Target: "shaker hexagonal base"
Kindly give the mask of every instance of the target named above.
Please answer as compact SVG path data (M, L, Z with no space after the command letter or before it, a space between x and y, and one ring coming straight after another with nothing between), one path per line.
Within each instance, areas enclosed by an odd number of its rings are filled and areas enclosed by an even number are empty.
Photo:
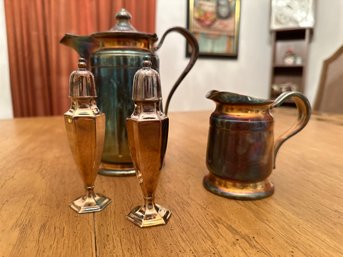
M70 205L71 208L78 213L81 214L96 212L102 211L104 209L111 203L111 200L105 196L101 194L96 194L94 193L91 198L87 195L78 198L73 201Z
M140 227L148 227L167 224L168 221L171 215L171 211L165 208L160 206L161 205L154 204L154 206L152 209L148 209L144 206L138 206L131 210L131 211L127 216L128 220L129 220L135 224Z
M211 173L204 177L203 182L204 187L211 192L218 195L228 198L236 199L241 200L255 200L265 198L273 194L274 190L273 184L267 179L263 181L252 183L244 183L225 179L215 176Z

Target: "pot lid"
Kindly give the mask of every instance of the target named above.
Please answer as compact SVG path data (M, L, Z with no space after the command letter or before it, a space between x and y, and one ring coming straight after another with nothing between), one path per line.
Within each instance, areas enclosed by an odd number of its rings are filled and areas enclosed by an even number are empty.
M146 33L137 31L131 23L131 15L126 9L122 8L115 16L116 22L116 24L111 28L107 31L103 32L98 32L91 35L92 37L97 38L109 38L124 37L133 38L137 39L142 38L150 39L154 41L157 41L157 36L155 33L153 34Z

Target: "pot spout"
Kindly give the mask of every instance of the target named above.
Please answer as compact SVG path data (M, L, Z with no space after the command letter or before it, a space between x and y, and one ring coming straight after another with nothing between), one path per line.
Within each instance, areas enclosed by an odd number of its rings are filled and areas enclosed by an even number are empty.
M83 36L72 34L65 34L65 35L60 41L60 43L70 47L77 51L80 57L84 58L88 60L90 55L95 49L99 47L99 44L97 40L90 36Z

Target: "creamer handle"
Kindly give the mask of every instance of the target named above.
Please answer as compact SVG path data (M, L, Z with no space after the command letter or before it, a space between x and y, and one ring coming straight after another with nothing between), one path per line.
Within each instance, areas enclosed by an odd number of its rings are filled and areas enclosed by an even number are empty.
M276 156L281 146L285 141L299 132L305 127L309 120L311 115L311 106L308 100L304 95L299 92L293 91L285 92L278 96L273 103L271 108L275 108L280 106L287 100L291 100L295 102L298 113L297 121L286 131L275 140L274 147L274 151L273 166L275 169L275 164Z
M184 78L192 68L194 65L199 55L199 47L198 43L196 39L187 29L180 27L173 27L169 29L163 34L163 35L160 41L155 49L156 52L162 45L166 36L171 32L177 32L184 36L186 38L187 42L191 47L192 49L190 59L188 64L179 77L173 86L167 98L167 99L164 111L166 115L168 112L169 104L172 97L177 88Z

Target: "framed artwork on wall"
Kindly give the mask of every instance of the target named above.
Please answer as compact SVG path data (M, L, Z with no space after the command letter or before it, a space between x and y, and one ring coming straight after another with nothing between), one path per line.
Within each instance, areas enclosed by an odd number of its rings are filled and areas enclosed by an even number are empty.
M188 3L187 27L189 30L198 40L200 53L199 57L228 58L238 59L240 12L240 0L188 0L187 5ZM187 46L186 54L189 56L190 50Z

